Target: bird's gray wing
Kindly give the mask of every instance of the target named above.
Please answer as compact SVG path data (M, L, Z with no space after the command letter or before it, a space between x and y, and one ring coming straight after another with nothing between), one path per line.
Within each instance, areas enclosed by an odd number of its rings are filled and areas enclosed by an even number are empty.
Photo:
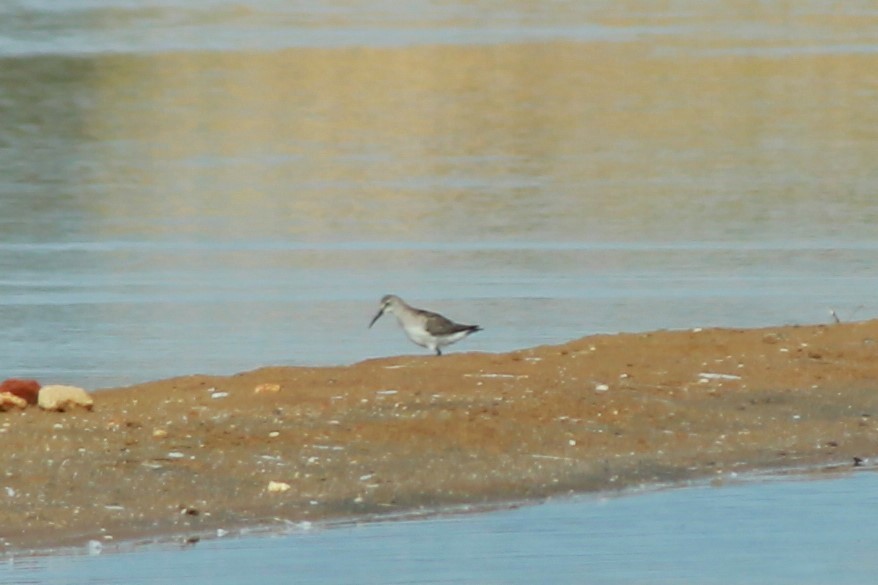
M421 314L426 318L425 323L425 330L432 335L449 335L467 330L471 330L477 326L458 324L439 314L428 311L421 311Z

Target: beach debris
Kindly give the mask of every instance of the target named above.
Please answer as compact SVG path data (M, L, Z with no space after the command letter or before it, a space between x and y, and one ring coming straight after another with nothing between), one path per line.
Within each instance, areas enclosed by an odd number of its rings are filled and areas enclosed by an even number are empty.
M164 438L168 436L168 431L164 429L160 428L157 428L153 430L152 436L155 438Z
M28 406L28 402L23 398L8 392L2 392L0 395L0 411L6 411L12 408L24 409Z
M85 390L76 386L56 385L48 385L42 387L39 392L38 401L39 407L44 410L63 412L74 407L82 407L88 410L93 409L93 400Z
M224 398L229 396L229 392L220 391L215 388L209 388L208 391L211 392L211 398L214 399L219 399Z
M285 482L273 481L269 481L267 488L268 493L282 493L287 491L291 489L291 485Z
M261 383L254 387L253 394L269 394L278 393L281 389L280 384L274 383Z
M837 324L843 323L841 319L834 308L830 308L829 313L832 318L834 323ZM855 308L847 318L850 322L853 318L859 310L863 309L866 305L860 305Z
M609 385L602 383L595 385L594 391L600 393L606 392L610 389Z
M199 509L193 506L180 505L179 509L181 515L194 516L199 516L201 512Z
M11 378L3 381L0 385L0 393L8 393L25 400L27 404L37 404L38 400L38 396L41 386L37 380L31 379L23 379Z
M573 461L573 459L568 457L540 454L531 454L530 456L535 459L551 460L556 461Z
M702 380L706 381L717 380L732 381L741 380L741 376L729 374L703 372L698 374L698 377Z

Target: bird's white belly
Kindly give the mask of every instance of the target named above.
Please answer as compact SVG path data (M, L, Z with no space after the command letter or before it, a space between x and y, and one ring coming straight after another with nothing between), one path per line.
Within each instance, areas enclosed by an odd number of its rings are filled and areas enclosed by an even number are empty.
M436 342L436 338L430 334L422 327L418 326L406 327L405 331L410 340L419 346L432 348Z
M438 337L436 341L438 346L444 346L449 345L467 336L471 332L466 330L447 335Z

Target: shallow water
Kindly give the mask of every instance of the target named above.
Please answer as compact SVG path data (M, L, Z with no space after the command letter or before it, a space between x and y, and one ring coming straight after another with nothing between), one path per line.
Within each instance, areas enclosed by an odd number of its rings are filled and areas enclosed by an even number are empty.
M769 481L721 487L696 487L644 493L634 496L561 500L514 510L413 521L389 522L337 527L330 529L293 527L289 534L268 538L230 538L208 541L187 548L148 548L108 555L109 545L100 556L81 554L15 559L0 568L5 583L113 583L123 574L127 583L237 583L256 577L262 583L361 583L528 584L550 580L554 583L657 584L686 583L715 584L859 584L872 582L878 569L875 551L878 544L878 475L867 472L833 480Z

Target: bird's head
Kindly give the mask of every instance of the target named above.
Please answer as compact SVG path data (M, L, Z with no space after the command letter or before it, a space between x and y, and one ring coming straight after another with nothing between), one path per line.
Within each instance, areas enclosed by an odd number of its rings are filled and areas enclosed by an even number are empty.
M380 302L379 310L378 311L369 324L369 329L383 315L388 312L393 313L394 307L402 301L396 295L385 295Z

